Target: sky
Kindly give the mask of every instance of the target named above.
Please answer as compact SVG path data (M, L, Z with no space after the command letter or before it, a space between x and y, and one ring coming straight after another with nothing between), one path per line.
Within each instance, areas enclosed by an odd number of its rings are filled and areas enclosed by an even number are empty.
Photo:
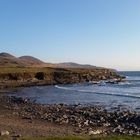
M140 0L0 0L0 52L6 52L12 54L16 56L29 55L37 57L47 62L57 63L60 62L75 62L83 64L90 64L98 66L113 68L120 70L140 70L140 19Z

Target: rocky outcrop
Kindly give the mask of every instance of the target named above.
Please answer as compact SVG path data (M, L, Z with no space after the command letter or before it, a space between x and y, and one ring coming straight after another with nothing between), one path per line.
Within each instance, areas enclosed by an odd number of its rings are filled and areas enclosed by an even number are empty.
M97 81L110 79L116 79L119 81L123 80L122 79L122 77L120 76L114 71L107 69L67 69L55 68L51 68L51 71L49 68L36 70L27 72L22 68L18 68L18 71L16 72L12 71L10 72L6 72L0 73L0 87L2 88L11 86L12 87L23 86L40 85L44 85L61 84L80 83L84 82Z

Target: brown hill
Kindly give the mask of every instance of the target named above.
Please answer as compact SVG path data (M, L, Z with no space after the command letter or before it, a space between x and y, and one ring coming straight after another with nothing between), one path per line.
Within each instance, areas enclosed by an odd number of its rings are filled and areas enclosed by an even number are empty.
M29 56L25 56L18 58L10 54L6 53L0 53L0 67L34 67L39 66L45 64L44 62L36 58Z
M30 56L23 56L18 58L20 59L18 60L22 60L21 61L31 65L42 65L46 63L34 57Z
M25 65L24 63L19 60L19 59L12 55L7 53L0 53L0 66L3 67L13 67L20 66L18 67L22 66L21 67Z
M66 63L62 63L56 64L61 67L62 65L62 67L71 68L96 68L96 66L85 64L81 64L70 62L64 62Z
M46 63L42 61L41 60L31 56L23 56L19 57L19 58L7 53L0 53L0 67L49 67L64 68L100 68L95 66L89 65L86 64L86 65L74 63L73 62L61 63L56 64L50 63Z
M7 53L2 52L1 54L0 52L0 57L9 58L14 58L16 57L12 55Z

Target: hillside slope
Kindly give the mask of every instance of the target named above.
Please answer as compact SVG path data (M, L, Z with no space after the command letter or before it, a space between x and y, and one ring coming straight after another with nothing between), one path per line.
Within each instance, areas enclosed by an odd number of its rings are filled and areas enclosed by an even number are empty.
M31 67L40 66L46 63L44 63L44 62L34 57L30 56L25 56L19 57L19 58L7 53L0 53L0 67Z
M41 65L46 63L34 57L30 56L22 56L18 58L20 59L19 60L28 64L33 65Z
M19 59L12 55L7 53L0 53L0 67L18 67L16 66L21 67L23 67L27 65L23 62L19 60Z
M59 63L56 64L52 63L48 63L44 62L41 60L32 56L26 56L16 57L10 54L6 53L0 53L0 67L46 67L61 68L100 68L102 67L97 67L92 65L84 64L80 64L71 62Z

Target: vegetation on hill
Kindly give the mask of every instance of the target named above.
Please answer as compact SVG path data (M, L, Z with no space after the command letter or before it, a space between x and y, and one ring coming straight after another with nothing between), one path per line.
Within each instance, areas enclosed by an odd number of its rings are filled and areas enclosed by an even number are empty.
M7 53L0 53L0 67L27 67L40 66L44 64L44 62L36 58L30 56L26 56L20 57L19 58Z
M10 54L6 53L0 53L0 67L52 67L67 68L95 68L96 66L89 65L85 64L86 65L74 63L72 62L60 63L56 64L50 63L46 63L37 58L30 56L26 56L16 57Z
M3 88L11 86L12 87L23 86L40 85L44 85L63 84L80 83L84 82L95 81L111 79L116 78L120 79L121 77L114 71L107 69L89 68L83 69L85 68L54 68L40 67L42 68L36 67L27 67L23 68L17 67L1 67L0 70L0 88Z

